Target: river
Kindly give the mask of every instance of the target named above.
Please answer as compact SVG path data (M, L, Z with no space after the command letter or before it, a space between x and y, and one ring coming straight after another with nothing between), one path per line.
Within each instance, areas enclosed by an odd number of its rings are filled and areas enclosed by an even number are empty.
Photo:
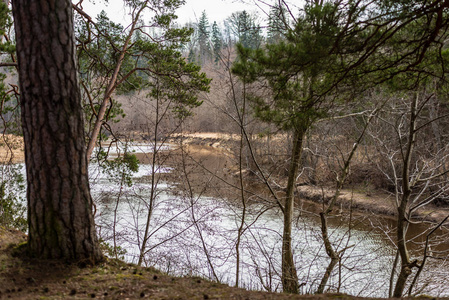
M160 181L161 174L170 174L170 167L155 167L158 179L149 228L149 236L144 264L155 267L168 274L180 276L186 275L199 276L234 285L236 280L236 249L237 233L241 222L242 206L224 197L211 197L205 192L195 189L195 193L179 189L179 182ZM334 246L338 251L345 249L341 263L335 269L328 283L330 291L368 297L387 297L391 270L395 253L390 230L392 224L391 220L354 214L346 217L339 216L331 218L329 233ZM120 185L117 180L91 166L90 173L92 194L97 204L96 220L101 238L110 245L114 245L113 232L117 232L115 244L126 250L125 259L131 262L137 261L150 206L152 165L142 164L138 172L133 175L134 184L130 187ZM240 246L240 267L239 286L251 289L280 291L282 231L282 215L278 208L254 202L248 208L245 219L245 229ZM314 212L297 211L295 220L293 238L294 257L302 293L314 293L329 261L322 243L319 219ZM435 296L449 296L449 287L446 280L449 268L446 261L429 261L418 285L418 289L422 288L421 292ZM136 154L152 151L147 145L138 145L133 148Z

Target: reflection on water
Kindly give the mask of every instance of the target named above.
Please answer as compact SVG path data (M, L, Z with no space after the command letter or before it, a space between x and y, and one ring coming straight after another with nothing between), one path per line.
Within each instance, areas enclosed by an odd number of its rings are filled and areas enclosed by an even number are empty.
M213 279L214 271L220 281L233 285L235 281L237 230L241 221L241 208L225 199L198 196L190 197L169 184L158 182L151 219L145 264L174 275L197 275ZM394 225L385 220L373 225L379 218L359 222L355 216L351 221L339 218L331 218L329 234L337 251L344 251L343 259L335 269L328 283L329 290L364 296L386 297L388 293L389 279L395 252L391 238L385 232ZM132 262L137 262L148 213L152 187L148 177L153 169L151 165L140 165L138 172L134 174L135 183L132 187L122 186L92 164L89 168L92 194L97 204L96 220L101 237L112 245L112 234L115 220L118 245L127 250L126 259ZM267 208L261 205L251 205L246 218L246 229L242 237L240 249L240 286L251 289L280 291L282 232L282 216L280 210ZM313 293L317 288L329 261L322 243L319 220L315 215L296 217L293 236L295 261L302 293ZM417 288L423 288L421 292L435 296L449 296L448 276L449 268L445 260L429 260ZM141 145L132 148L137 152L145 152L152 148ZM171 172L169 167L155 167L157 173ZM382 229L372 230L377 226ZM208 256L211 263L206 262Z
M237 230L241 221L241 208L223 199L197 196L193 198L165 183L159 183L150 223L150 236L146 249L145 264L174 275L196 275L214 279L214 272L220 281L233 285L235 281ZM383 297L388 296L388 283L395 252L390 239L382 232L357 222L356 217L351 221L335 218L330 221L329 234L337 251L344 251L343 259L335 269L328 283L329 291L338 291L355 295ZM134 176L138 183L131 187L120 187L100 172L95 173L92 189L94 198L98 201L96 219L102 237L112 244L113 215L116 211L116 229L119 245L127 250L126 259L137 263L148 213L151 190L151 183L141 179L151 171L151 165L142 165L140 171ZM282 232L282 215L278 209L267 209L261 205L252 205L246 219L247 228L243 234L240 249L240 286L251 289L280 291ZM294 256L303 293L313 293L317 288L329 261L322 242L319 219L313 216L298 216L295 223L293 237ZM429 278L432 282L422 291L436 296L449 294L449 289L444 281L447 276L449 268L440 262L440 266L434 269L430 263L427 271L422 276L421 287ZM159 168L157 172L170 172L168 168Z

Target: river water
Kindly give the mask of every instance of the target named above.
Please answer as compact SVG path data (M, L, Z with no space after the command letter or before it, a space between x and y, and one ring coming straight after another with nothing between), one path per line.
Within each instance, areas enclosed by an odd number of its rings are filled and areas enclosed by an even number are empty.
M149 236L144 264L153 266L172 275L189 275L205 277L232 285L236 283L236 245L238 229L242 219L242 207L226 198L213 198L197 192L193 194L180 191L177 184L158 181L156 187L149 227ZM329 233L334 246L339 251L345 249L341 263L335 269L328 283L329 291L337 291L359 296L374 297L387 297L391 270L395 252L391 236L387 233L390 222L379 222L379 218L353 217L335 217L329 221ZM101 238L111 245L115 244L112 233L116 232L116 245L126 250L125 259L131 262L137 262L150 206L152 165L143 164L137 173L133 174L134 183L131 187L120 185L119 181L91 166L90 171L92 194L97 204L96 219ZM280 291L282 231L283 218L279 209L253 203L248 209L245 219L245 224L240 246L240 267L239 286L251 289ZM297 212L293 235L294 257L302 293L313 293L318 286L329 261L322 242L319 220L316 215ZM441 260L428 263L418 286L423 293L439 296L449 295L447 280L449 273L446 261ZM134 153L151 152L151 147L143 145L133 147ZM154 171L159 174L172 172L168 167L155 167Z
M181 276L185 275L205 277L232 285L236 283L236 245L238 229L242 218L242 206L223 197L211 197L199 192L191 193L180 190L178 184L158 180L155 184L149 230L149 235L144 262L145 266L153 266L171 275ZM335 269L328 283L328 291L368 297L388 297L389 280L395 252L391 228L393 224L389 219L359 215L348 217L337 216L329 219L329 235L337 252L345 249L341 263ZM114 231L116 246L120 246L123 251L121 255L129 262L137 262L148 217L152 187L150 174L168 174L172 171L169 167L141 164L138 172L132 174L134 184L130 186L121 185L118 177L113 177L93 164L89 168L92 195L96 204L95 216L100 238L110 246L114 245ZM280 291L282 232L283 216L278 208L255 203L249 206L245 218L245 228L240 245L240 267L239 286L250 289ZM293 228L293 241L294 257L302 293L313 293L317 288L329 261L322 242L319 219L315 213L306 213L297 211ZM449 296L449 266L446 260L428 260L416 290L434 296ZM137 153L151 153L152 145L136 145L129 149ZM447 240L441 248L447 248ZM165 147L159 150L169 150Z

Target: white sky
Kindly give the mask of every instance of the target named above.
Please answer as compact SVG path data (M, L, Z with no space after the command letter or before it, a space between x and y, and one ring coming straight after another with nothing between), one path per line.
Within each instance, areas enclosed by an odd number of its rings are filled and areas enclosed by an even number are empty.
M178 22L181 24L185 23L189 21L195 22L200 18L202 11L206 11L207 16L210 24L211 24L215 21L219 23L231 15L233 12L245 10L249 12L258 11L258 7L254 3L250 4L245 4L239 1L233 0L187 0L185 5L178 10Z
M259 9L255 3L256 0L246 0L247 4L242 3L240 0L186 0L186 4L177 10L178 19L177 22L182 25L190 21L195 22L200 18L202 11L205 10L210 24L211 24L215 21L220 24L225 19L230 16L233 12L245 10L249 12L256 12L261 18L265 18L264 13ZM106 11L109 18L115 22L124 24L127 23L125 17L128 13L121 0L109 0L109 3L106 3L102 0L97 0L94 4L88 0L84 0L82 5L85 12L95 19L95 18L102 10ZM271 3L274 0L269 0L265 2ZM78 0L74 0L75 4Z

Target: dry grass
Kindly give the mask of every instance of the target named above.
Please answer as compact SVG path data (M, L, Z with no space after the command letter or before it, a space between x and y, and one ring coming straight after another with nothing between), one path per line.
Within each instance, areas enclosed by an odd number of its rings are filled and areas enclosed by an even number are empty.
M0 136L0 163L8 163L10 162L15 163L19 163L24 162L24 148L23 137L18 136L9 134L4 135Z

